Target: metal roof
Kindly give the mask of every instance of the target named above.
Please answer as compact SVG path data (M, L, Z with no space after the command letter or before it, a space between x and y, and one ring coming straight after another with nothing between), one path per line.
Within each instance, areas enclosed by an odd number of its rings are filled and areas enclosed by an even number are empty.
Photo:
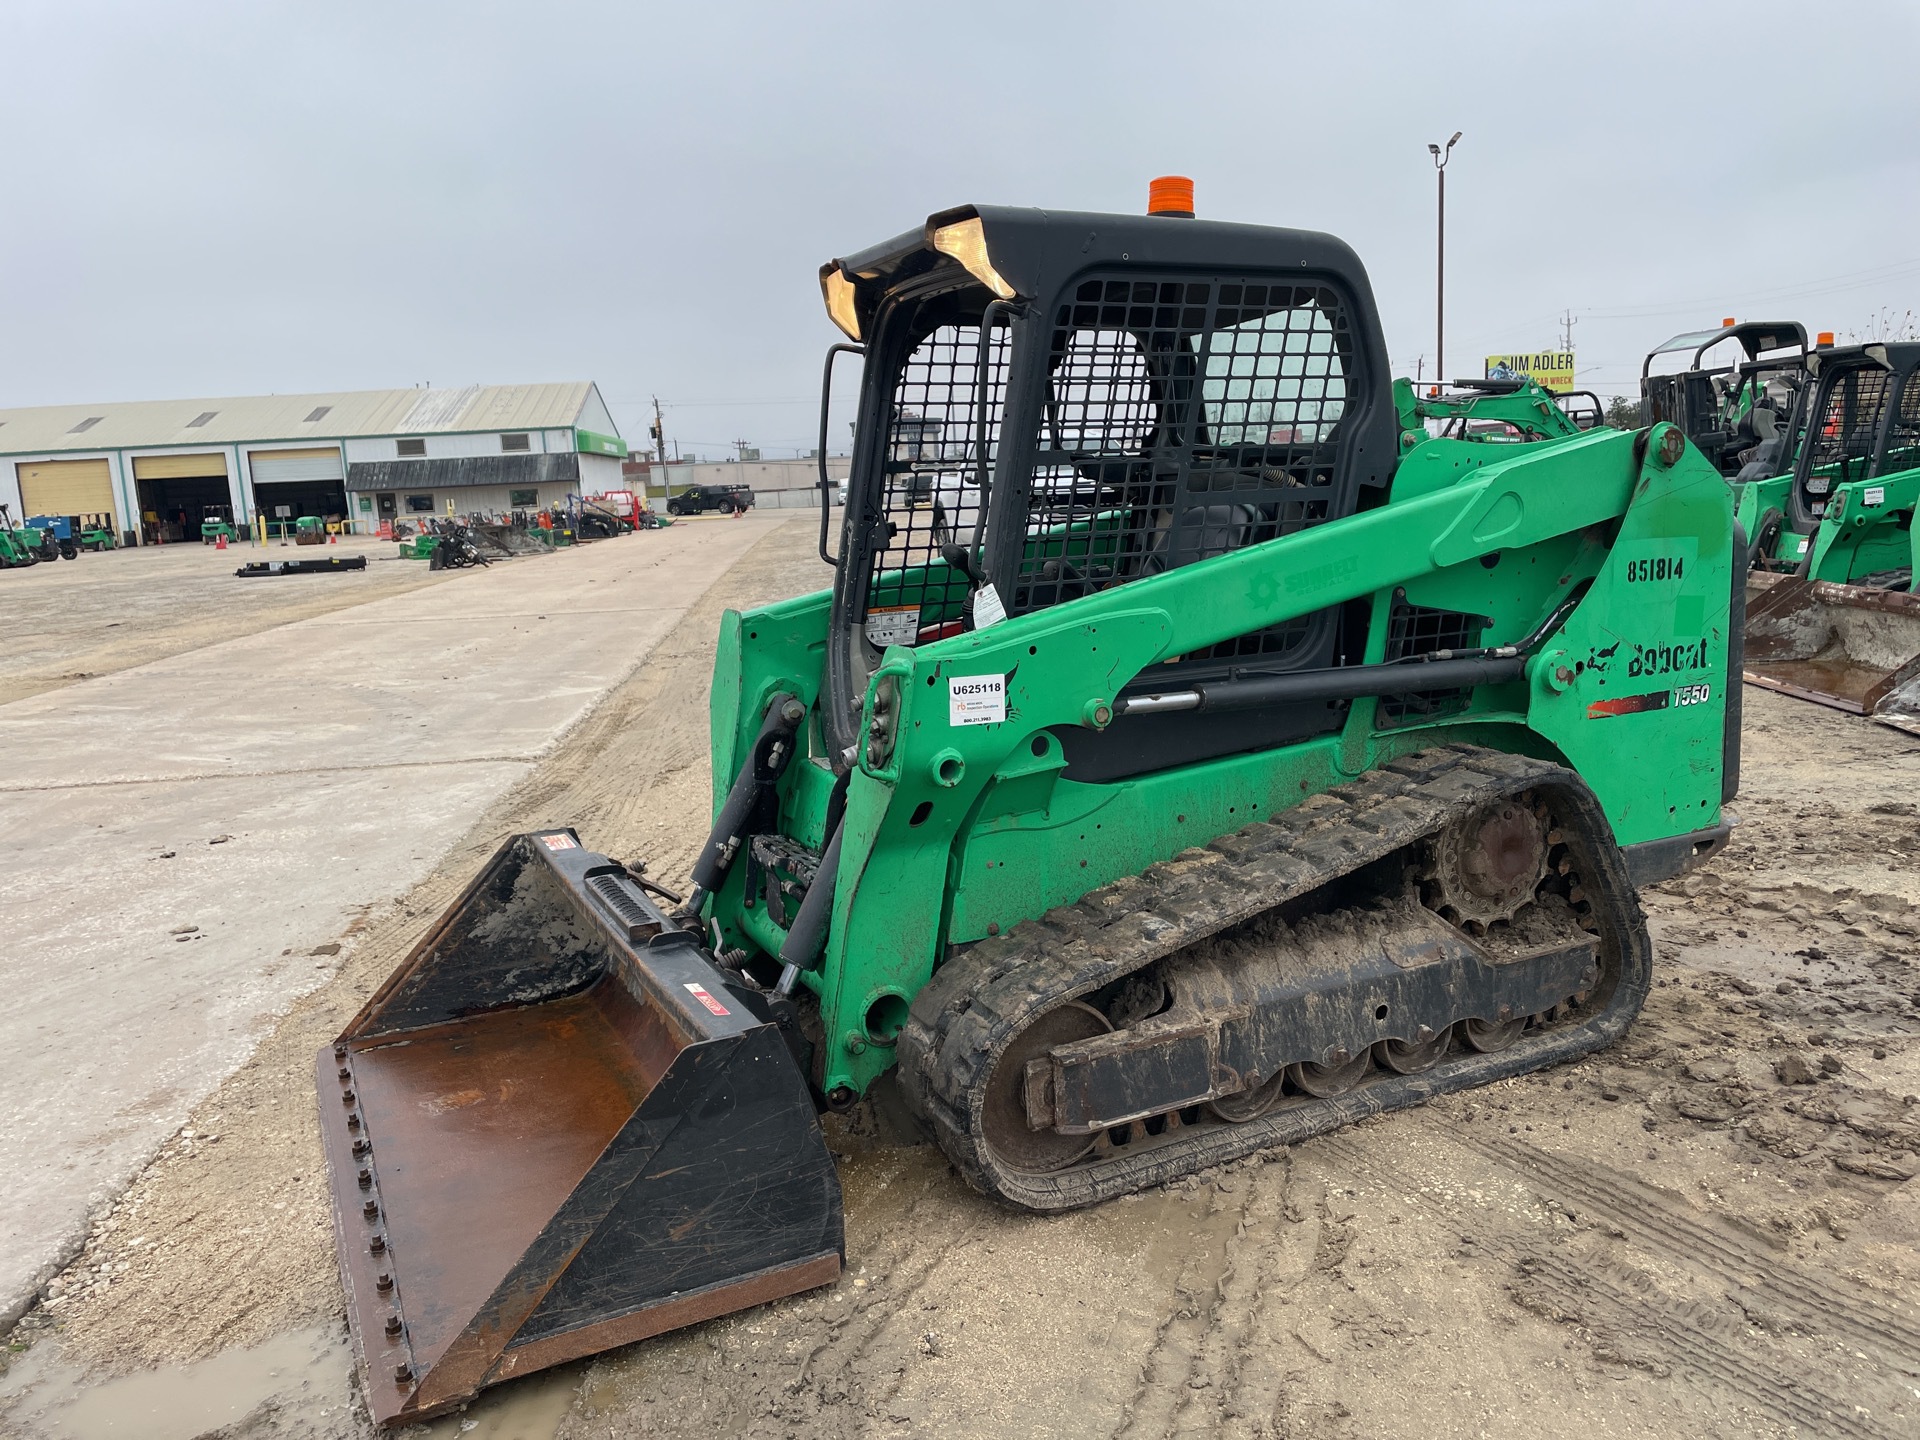
M592 381L431 389L413 388L368 391L45 406L0 410L0 454L29 454L278 441L333 440L350 437L423 435L438 432L538 429L576 426L594 391Z

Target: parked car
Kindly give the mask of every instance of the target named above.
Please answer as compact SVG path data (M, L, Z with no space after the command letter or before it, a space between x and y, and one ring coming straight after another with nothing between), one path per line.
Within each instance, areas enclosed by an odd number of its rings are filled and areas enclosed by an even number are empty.
M666 503L667 513L677 516L694 515L714 511L741 513L755 505L755 496L751 487L744 485L717 485L696 484L688 486L681 494L669 498Z

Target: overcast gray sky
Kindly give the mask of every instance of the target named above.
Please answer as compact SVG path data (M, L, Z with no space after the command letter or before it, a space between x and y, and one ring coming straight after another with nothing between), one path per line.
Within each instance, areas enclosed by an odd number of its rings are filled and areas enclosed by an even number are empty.
M813 444L820 351L836 337L819 306L816 267L967 201L1137 212L1151 175L1190 173L1207 217L1325 229L1348 239L1369 266L1397 369L1432 363L1434 179L1425 144L1464 130L1449 171L1448 371L1473 374L1483 353L1552 348L1568 308L1584 386L1632 393L1643 351L1667 335L1737 315L1861 333L1880 312L1920 311L1919 5L1733 3L1472 5L1119 3L795 4L155 3L7 2L0 10L0 117L7 199L0 234L0 405L589 378L598 381L629 441L644 444L647 397L658 394L683 450L718 458L736 437L788 454Z

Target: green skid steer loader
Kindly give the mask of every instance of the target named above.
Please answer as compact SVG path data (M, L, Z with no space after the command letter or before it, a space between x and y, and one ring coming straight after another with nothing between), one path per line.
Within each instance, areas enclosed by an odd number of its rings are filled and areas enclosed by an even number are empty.
M1367 274L1350 248L1326 234L1192 219L966 206L822 268L827 314L848 336L826 358L862 357L850 494L836 546L820 518L831 589L724 618L710 700L714 820L683 899L563 825L511 838L317 1063L341 1265L373 1416L394 1424L460 1404L486 1384L832 1281L845 1256L839 1182L817 1118L888 1085L981 1191L1036 1212L1086 1205L1387 1111L1585 1055L1622 1035L1648 991L1651 949L1635 886L1676 875L1725 844L1737 774L1744 559L1723 477L1672 425L1563 434L1511 446L1435 436L1412 387L1394 383Z
M1746 678L1752 683L1920 733L1920 598L1912 593L1915 564L1913 521L1920 498L1920 343L1886 343L1817 351L1809 358L1815 377L1807 438L1780 491L1785 530L1773 565L1755 572Z

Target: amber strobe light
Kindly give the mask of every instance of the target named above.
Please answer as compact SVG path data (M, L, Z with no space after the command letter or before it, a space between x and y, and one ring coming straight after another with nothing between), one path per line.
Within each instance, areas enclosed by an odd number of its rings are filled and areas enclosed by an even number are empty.
M1834 332L1819 332L1816 337L1816 348L1831 348L1835 342Z
M1178 218L1193 218L1195 214L1194 199L1194 180L1184 176L1162 176L1150 180L1148 214Z

